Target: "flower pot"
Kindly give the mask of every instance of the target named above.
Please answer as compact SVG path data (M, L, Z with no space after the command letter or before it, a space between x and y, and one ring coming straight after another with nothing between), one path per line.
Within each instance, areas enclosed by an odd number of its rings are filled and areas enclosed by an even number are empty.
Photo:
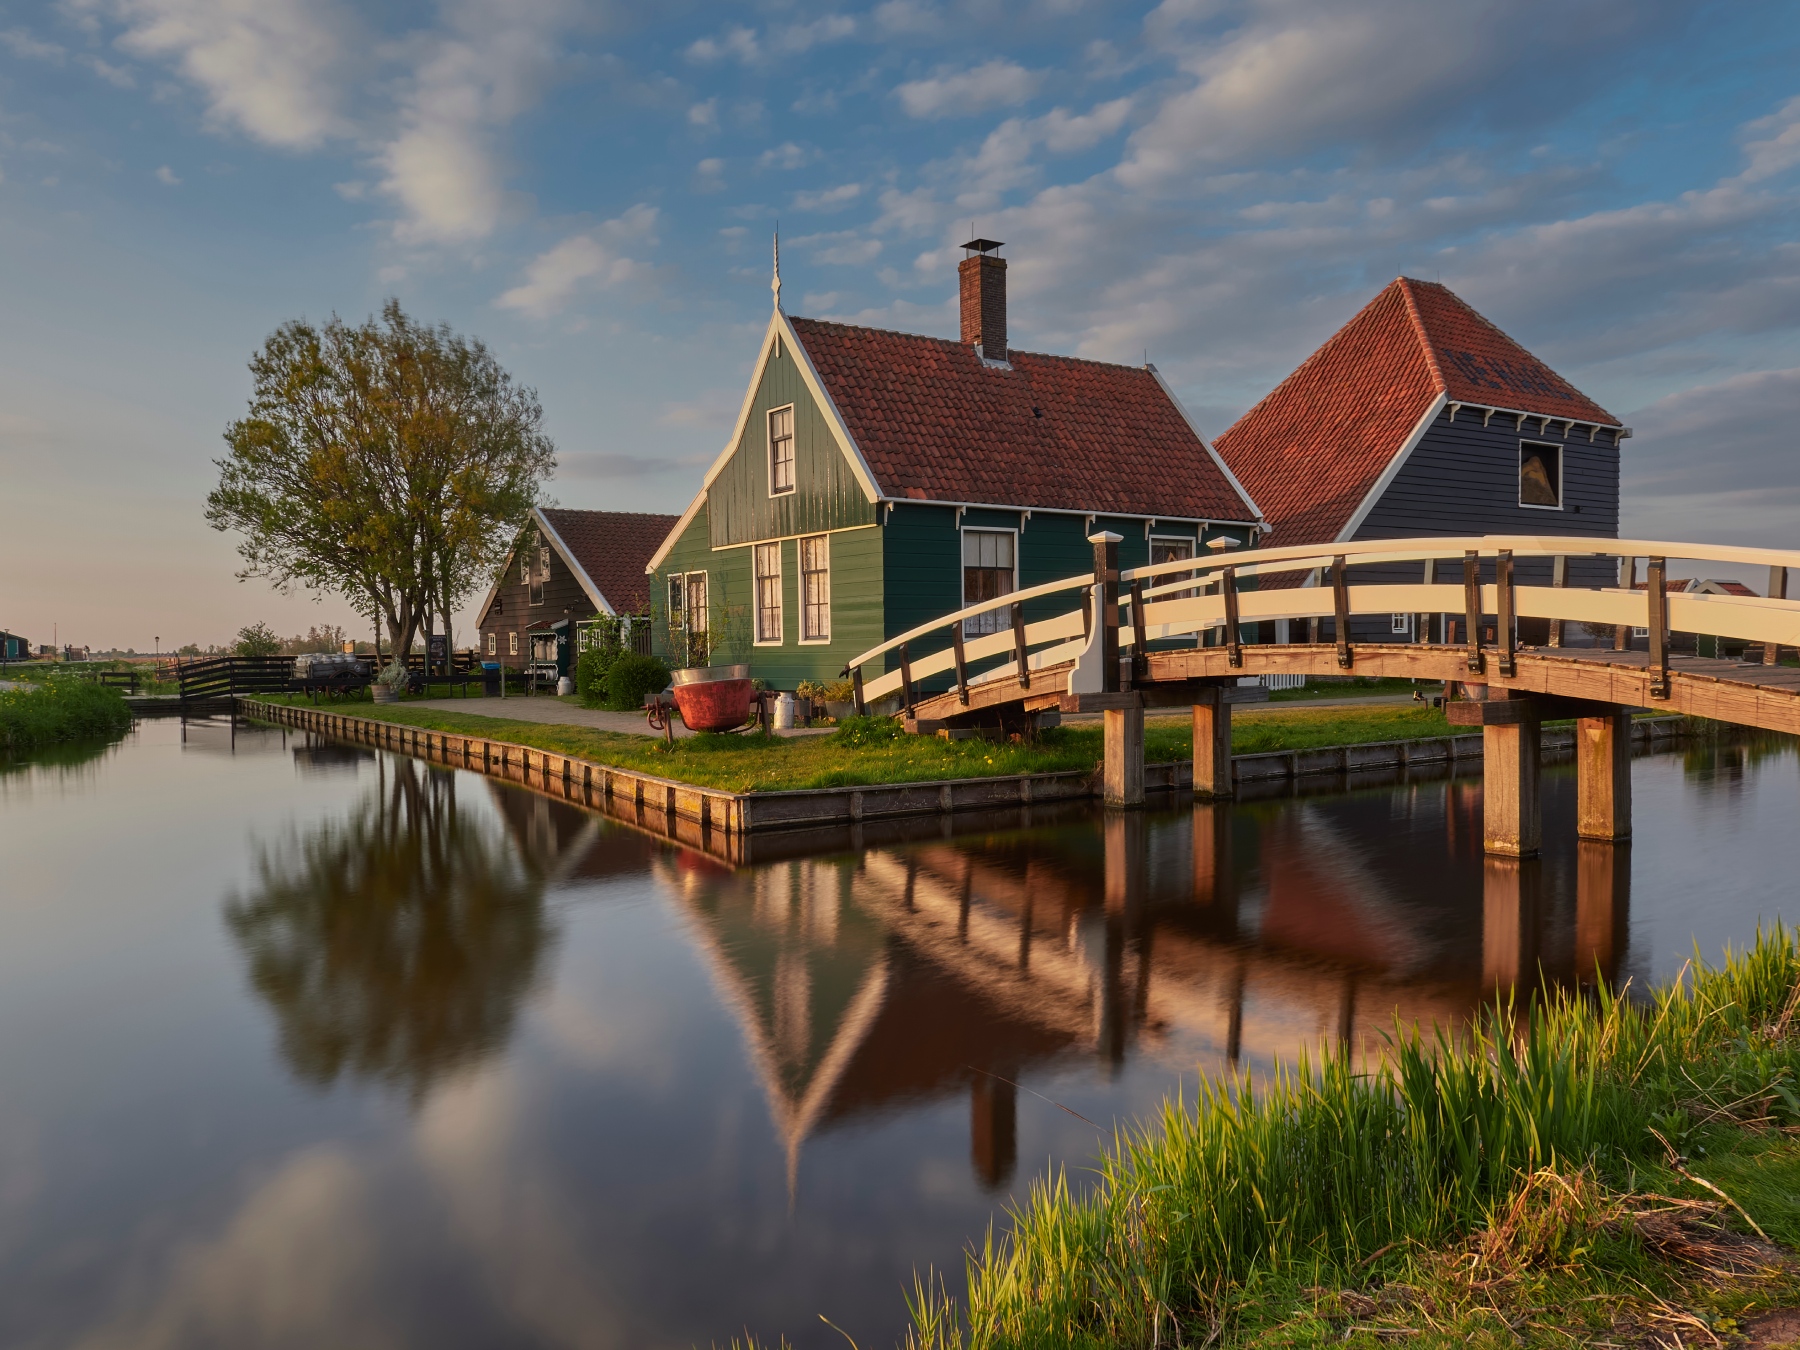
M753 700L753 687L746 665L688 668L672 672L672 694L685 726L694 731L731 731L741 726L748 720Z
M855 706L853 702L845 701L828 701L824 704L826 715L835 720L839 721L855 715Z
M388 685L376 684L371 686L372 697L374 702L380 704L398 703L400 699L398 691Z

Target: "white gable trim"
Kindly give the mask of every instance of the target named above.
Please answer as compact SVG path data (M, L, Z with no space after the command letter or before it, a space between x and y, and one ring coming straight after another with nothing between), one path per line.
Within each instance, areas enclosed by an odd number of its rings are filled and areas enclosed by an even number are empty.
M1391 459L1344 526L1335 537L1334 542L1347 542L1351 541L1377 503L1391 485L1421 440L1424 434L1449 402L1447 395L1440 391L1426 410L1406 440Z
M609 618L617 617L615 609L601 592L541 510L534 508L533 517L578 581L586 594L600 612Z
M1266 518L1237 477L1207 439L1175 393L1153 364L1146 363L1146 369L1151 373L1157 384L1243 502L1249 507L1252 516L1262 533L1269 533Z
M740 446L747 429L749 418L768 363L773 359L777 339L785 340L805 383L839 447L851 466L868 501L872 504L883 500L871 471L820 378L804 346L785 315L778 307L773 312L730 437L707 471L699 491L646 566L646 573L654 573L696 516L712 484Z

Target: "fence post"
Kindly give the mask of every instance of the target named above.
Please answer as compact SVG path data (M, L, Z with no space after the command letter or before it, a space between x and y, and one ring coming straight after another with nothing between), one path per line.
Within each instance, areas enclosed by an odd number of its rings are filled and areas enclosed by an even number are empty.
M1787 568L1783 566L1772 566L1770 570L1768 592L1769 598L1783 599L1787 598ZM1779 663L1779 644L1774 642L1765 642L1763 660L1765 665L1773 666Z
M1553 559L1553 569L1552 586L1556 589L1565 589L1567 585L1567 556L1559 555ZM1553 617L1550 622L1549 637L1549 646L1553 648L1563 647L1563 619Z
M1479 555L1474 549L1465 552L1463 563L1465 599L1465 613L1468 671L1473 674L1484 674L1485 663L1480 644L1480 622L1482 609Z
M1030 689L1030 675L1022 602L1015 602L1011 607L1011 621L1020 686L1024 689Z
M1229 567L1222 572L1221 583L1224 602L1228 665L1234 668L1242 667L1243 662L1239 615L1239 604L1235 576L1235 568Z
M1101 656L1104 692L1120 692L1118 624L1118 546L1122 539L1119 534L1108 531L1101 531L1087 537L1094 549L1094 578L1099 591L1100 614L1095 617L1101 626L1102 642Z
M1132 617L1134 640L1134 649L1132 661L1133 682L1148 675L1147 652L1147 627L1144 616L1143 584L1141 580L1134 580L1131 586Z
M1334 622L1338 664L1341 669L1351 669L1353 660L1350 644L1346 562L1344 556L1336 556L1331 564L1334 607Z
M853 705L857 716L866 715L866 705L863 688L863 677L860 665L852 671L853 695Z
M911 718L914 713L913 685L907 643L901 643L899 651L902 678L903 702L904 716Z
M960 705L967 706L969 702L966 668L963 627L965 622L959 619L952 627L953 646L955 667L956 686Z
M1618 587L1628 593L1635 588L1636 563L1633 557L1620 556L1619 562ZM1630 625L1623 623L1615 626L1614 649L1620 651L1629 650L1630 642Z
M1422 612L1416 616L1418 629L1415 640L1422 644L1429 644L1432 638L1431 612ZM1424 560L1422 581L1425 586L1436 585L1436 559L1428 558Z
M1514 599L1513 556L1511 550L1499 550L1496 563L1497 599L1497 633L1500 648L1499 669L1500 676L1510 678L1516 674L1516 650L1514 630Z
M1667 598L1665 579L1666 563L1661 556L1648 559L1647 572L1650 691L1652 698L1667 699L1670 695L1668 660Z

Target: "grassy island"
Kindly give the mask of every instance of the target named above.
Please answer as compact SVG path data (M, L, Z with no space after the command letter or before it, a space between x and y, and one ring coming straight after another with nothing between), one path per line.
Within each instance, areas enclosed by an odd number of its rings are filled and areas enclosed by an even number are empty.
M52 678L35 681L28 687L0 690L0 751L12 753L31 750L55 743L120 735L131 726L132 716L119 690L72 678Z
M410 705L351 702L341 709L353 715L455 734L489 737L707 787L739 792L836 787L1090 769L1102 758L1102 731L1098 724L1069 725L1043 732L1031 743L950 740L902 735L895 724L865 718L839 733L791 738L730 734L685 737L670 747L650 737ZM1238 754L1443 736L1451 733L1442 713L1425 704L1268 711L1234 719L1233 746ZM1191 757L1191 720L1183 716L1147 718L1145 755L1148 763L1174 761Z
M1362 1069L1338 1050L1258 1082L1203 1083L1194 1101L1169 1101L1159 1119L1117 1136L1091 1186L1078 1187L1060 1175L1040 1181L1000 1235L969 1257L967 1295L950 1297L943 1282L919 1281L908 1345L918 1350L970 1347L1428 1346L1737 1345L1756 1313L1800 1299L1800 945L1780 929L1713 969L1697 969L1643 1003L1610 994L1548 993L1524 1012L1495 1008L1476 1029L1427 1039L1403 1035Z

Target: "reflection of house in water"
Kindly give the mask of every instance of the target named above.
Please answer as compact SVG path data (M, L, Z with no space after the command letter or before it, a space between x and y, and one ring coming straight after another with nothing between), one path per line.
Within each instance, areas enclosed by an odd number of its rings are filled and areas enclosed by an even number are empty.
M990 1186L1005 1183L1014 1163L1015 1084L1026 1074L1086 1057L1106 1067L1161 1048L1259 1065L1334 1041L1377 1055L1396 1022L1454 1025L1468 1018L1495 984L1534 973L1542 912L1532 863L1498 877L1482 862L1478 834L1446 847L1445 838L1469 806L1455 783L1420 784L1414 798L1385 793L1260 808L1203 805L1168 815L1121 814L1070 829L1022 829L733 871L691 854L662 864L746 1038L793 1172L806 1137L835 1125L967 1090L976 1170ZM1623 934L1624 875L1616 848L1571 869L1582 904L1569 941L1588 969L1609 967Z

